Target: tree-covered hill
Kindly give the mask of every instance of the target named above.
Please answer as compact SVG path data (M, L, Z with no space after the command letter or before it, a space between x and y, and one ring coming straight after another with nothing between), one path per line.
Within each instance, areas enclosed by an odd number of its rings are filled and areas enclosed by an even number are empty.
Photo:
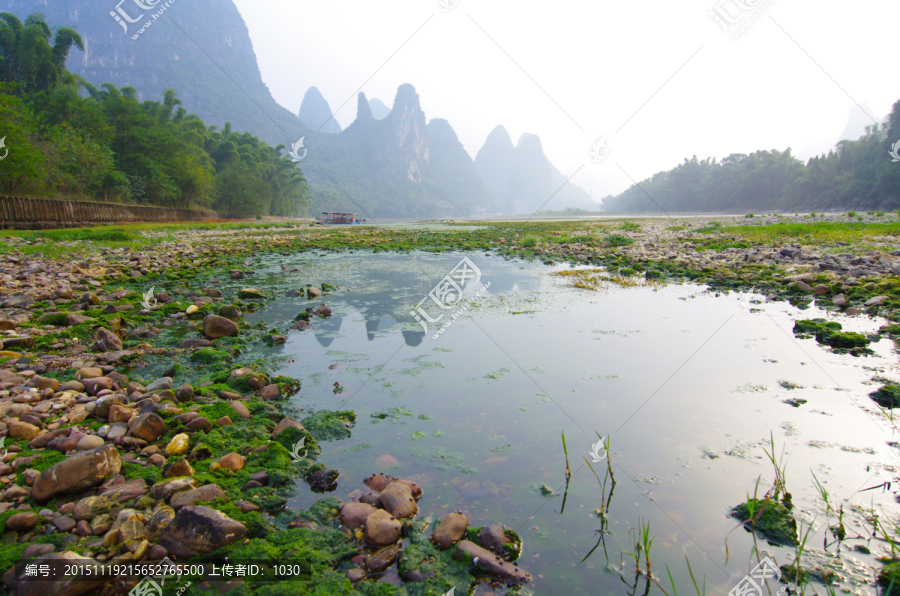
M231 122L235 130L250 132L273 146L292 143L308 131L294 111L286 109L276 102L263 82L247 27L232 0L142 0L143 6L151 6L152 10L144 10L131 0L127 0L118 7L127 17L139 20L130 24L118 13L116 0L5 0L2 10L13 13L22 20L33 13L42 12L49 27L71 27L79 33L84 43L84 51L73 51L67 59L67 67L98 87L106 83L137 89L140 99L158 100L167 89L176 89L186 109L208 124ZM138 35L141 27L148 23L153 23ZM119 23L125 21L127 32ZM112 15L115 11L118 23Z
M894 210L900 208L900 163L893 160L891 153L894 144L900 141L900 100L894 106L886 122L867 128L867 134L856 140L843 140L826 155L812 158L806 164L792 156L790 148L784 151L758 151L749 155L733 154L719 161L714 158L699 160L695 156L669 171L660 172L615 196L603 199L603 210L611 211L725 211L868 209Z
M271 147L253 135L233 131L229 123L219 130L186 111L173 89L164 90L159 101L141 100L135 87L105 84L98 88L64 68L71 49L84 47L82 37L70 28L51 29L39 13L22 20L10 13L0 13L0 124L9 153L0 164L0 188L6 194L98 198L177 207L206 206L231 216L255 215L300 215L306 211L308 187L300 169L290 160L280 156L282 147Z

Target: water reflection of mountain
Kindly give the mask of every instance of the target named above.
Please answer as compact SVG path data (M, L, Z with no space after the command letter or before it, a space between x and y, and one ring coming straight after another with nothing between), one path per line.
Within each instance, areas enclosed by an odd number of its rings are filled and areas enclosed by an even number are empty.
M441 323L430 324L427 334L409 312L421 301L433 319L445 314L442 323L452 310L440 310L427 296L435 287L460 261L462 254L428 255L417 253L410 255L365 255L375 263L364 269L362 279L355 275L355 287L325 297L325 301L341 316L335 315L325 319L313 318L313 332L319 344L327 349L339 334L343 320L357 311L364 320L367 339L372 342L378 333L414 325L414 329L400 329L406 344L411 347L420 346L426 335L434 332ZM521 262L469 255L469 259L481 270L480 282L466 287L464 297L471 297L484 284L490 283L487 294L534 291L539 287L539 277L532 272L523 270ZM309 304L301 302L290 309L305 308ZM282 278L275 282L280 286L287 280ZM366 284L367 279L373 280L372 284ZM327 258L342 258L346 255ZM285 289L279 287L281 295Z
M403 271L397 270L389 273L388 290L366 292L362 290L339 295L341 303L359 311L365 320L367 339L373 341L378 331L385 331L404 324L419 325L409 312L425 297L424 305L431 305L431 299L426 297L443 278L429 276L428 272L435 270L435 259L446 264L446 273L450 272L459 263L460 255L446 255L436 256L416 254L392 257L422 264L422 272L409 271L408 262ZM464 297L470 297L484 284L491 283L487 293L492 294L516 291L521 292L536 290L539 284L538 276L521 270L521 263L501 261L497 258L478 257L469 255L470 260L482 271L479 284L466 287ZM406 344L412 348L421 344L426 334L424 330L418 328L411 330L401 330ZM452 311L441 312L435 305L428 309L433 318ZM384 282L383 270L378 281ZM434 331L429 323L429 334Z

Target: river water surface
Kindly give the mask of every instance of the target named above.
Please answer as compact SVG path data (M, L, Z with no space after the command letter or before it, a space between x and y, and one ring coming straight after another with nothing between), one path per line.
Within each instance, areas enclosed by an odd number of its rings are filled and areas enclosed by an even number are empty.
M363 478L378 471L415 480L424 488L419 517L463 510L476 526L499 522L519 532L525 547L518 564L532 575L531 590L540 595L617 594L632 590L635 579L629 530L647 521L655 538L651 551L652 573L671 595L667 564L680 594L693 593L685 557L709 594L728 593L750 569L754 538L727 516L731 508L745 500L760 477L760 497L771 485L775 473L763 450L773 436L777 454L784 453L787 483L803 533L812 524L803 565L833 571L851 593L871 593L875 556L886 552L868 519L897 513L891 492L862 490L893 479L898 460L892 455L890 423L867 395L878 386L873 377L897 378L895 344L887 339L871 345L877 355L859 358L831 353L811 339L794 339L793 320L823 316L840 321L847 330L875 331L884 321L832 316L813 307L802 311L784 302L766 303L758 296L716 295L694 285L621 287L612 283L595 291L572 287L568 278L551 275L570 266L506 260L481 254L304 253L256 262L255 286L279 296L265 312L247 316L252 321L288 321L311 302L283 296L287 289L330 282L341 290L325 297L335 315L315 320L312 331L291 331L287 343L271 350L272 357L286 358L279 372L302 380L303 387L292 403L303 410L352 409L359 415L350 439L323 444L319 461L342 472L334 496L346 501L360 490ZM482 296L435 340L409 315L411 309L466 255L481 271ZM586 462L598 434L610 437L612 469L617 482L608 510L608 533L600 534L601 487ZM847 541L822 549L830 519L813 484L813 472L825 486L835 507L843 503ZM769 545L759 538L759 549L782 565L793 563L795 548ZM291 506L305 509L320 497L302 484ZM561 431L565 431L572 474L567 493ZM591 463L602 479L607 462ZM645 580L639 577L637 593L645 592ZM584 561L603 535L606 540ZM382 581L399 581L390 571ZM788 400L807 400L795 408Z

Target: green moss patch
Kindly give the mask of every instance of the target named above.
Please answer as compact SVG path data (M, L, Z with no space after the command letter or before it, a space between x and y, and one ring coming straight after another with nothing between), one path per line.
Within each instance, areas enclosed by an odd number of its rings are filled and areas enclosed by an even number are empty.
M796 336L802 338L815 337L817 342L830 347L837 351L858 354L871 352L867 347L871 341L867 336L854 332L844 332L840 323L819 318L808 320L796 320L793 330Z
M796 521L788 507L776 501L756 499L749 499L747 503L743 503L732 509L731 516L744 523L745 529L755 532L772 544L794 546L799 545Z
M893 408L900 406L900 385L889 383L877 390L869 394L872 399L884 407Z
M190 357L191 362L206 364L226 364L231 362L234 358L229 353L212 348L203 348L193 353Z
M340 411L320 410L302 420L301 423L317 441L329 441L345 439L351 437L351 430L356 421L356 414L352 411Z

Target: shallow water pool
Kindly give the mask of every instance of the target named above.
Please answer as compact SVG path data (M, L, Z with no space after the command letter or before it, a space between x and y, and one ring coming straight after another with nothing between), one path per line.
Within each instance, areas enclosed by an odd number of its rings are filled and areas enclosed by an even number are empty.
M821 316L839 320L847 330L875 331L884 321L832 316L813 307L802 311L784 302L766 303L758 296L716 295L694 285L621 287L611 282L594 291L570 286L571 278L552 275L567 268L473 254L302 254L256 263L255 287L283 297L286 289L326 282L341 288L325 298L335 315L313 320L314 330L291 332L287 342L270 353L287 359L279 372L302 380L303 387L292 403L302 409L354 409L358 417L350 439L322 444L321 462L342 472L334 496L345 501L359 493L364 476L380 471L414 480L424 488L419 517L463 510L476 526L499 522L519 532L525 547L518 564L533 576L528 588L541 595L644 593L647 579L634 573L634 530L643 522L650 525L652 575L670 595L669 567L678 594L693 593L685 556L698 582L706 581L707 594L728 593L750 569L754 539L728 513L758 487L760 496L772 485L775 470L764 453L772 441L786 468L786 483L802 533L810 529L802 564L837 579L850 593L873 593L875 557L887 551L884 543L871 539L873 514L885 519L897 512L892 492L862 490L893 479L896 469L890 422L867 395L879 386L872 377L898 378L896 347L889 339L872 344L875 356L836 355L811 339L794 338L793 320ZM435 324L426 331L409 313L466 256L481 274L467 295L490 286L434 340ZM813 484L813 473L828 491L833 508L843 505L846 540L822 548L829 526L836 523ZM249 320L290 320L311 301L281 297ZM590 455L599 435L610 438L610 465L616 481L611 499L600 490L607 463ZM796 548L769 545L757 537L759 552L786 566L794 562ZM302 484L291 506L305 509L319 497ZM565 432L571 475L567 488L561 431ZM606 526L596 511L606 504ZM390 572L380 581L399 581Z

